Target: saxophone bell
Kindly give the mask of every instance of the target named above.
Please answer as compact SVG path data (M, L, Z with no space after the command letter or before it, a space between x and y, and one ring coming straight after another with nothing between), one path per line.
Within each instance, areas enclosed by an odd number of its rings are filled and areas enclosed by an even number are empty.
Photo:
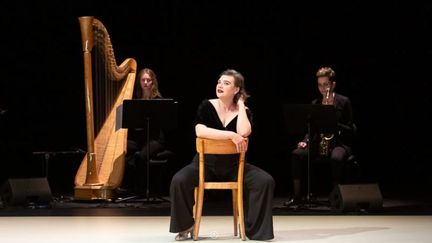
M320 134L319 151L319 153L320 155L325 157L329 156L330 151L331 147L331 140L333 139L334 135L335 134Z

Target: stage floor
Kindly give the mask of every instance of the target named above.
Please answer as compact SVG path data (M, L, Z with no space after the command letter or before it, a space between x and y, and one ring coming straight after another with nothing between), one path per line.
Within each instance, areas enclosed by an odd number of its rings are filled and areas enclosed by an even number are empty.
M36 205L6 206L0 207L0 242L16 243L27 242L93 242L174 242L175 234L168 233L169 225L170 203L167 196L165 201L149 203L142 198L122 199L110 202L102 201L81 202L72 200L68 197L57 197L48 205ZM432 203L428 200L414 200L384 199L382 209L375 211L359 211L337 212L326 206L315 206L307 208L295 208L283 206L288 198L275 198L273 204L275 242L348 242L352 243L361 242L371 243L376 242L432 242ZM233 234L231 200L207 200L203 209L203 218L200 235L200 239L212 242L241 242Z
M114 242L118 243L137 242L174 242L175 234L169 233L169 216L64 216L49 217L0 217L0 242L16 243L33 242L49 243L84 242L100 243ZM432 236L432 216L274 216L274 226L275 238L272 242L330 242L337 243L378 242L382 243L389 242L393 243L420 242L431 242ZM204 216L201 224L200 239L209 242L242 242L239 238L233 237L232 220L231 216Z
M86 216L170 216L170 206L169 197L163 197L164 201L152 201L149 203L143 198L125 198L115 201L76 201L69 197L57 197L48 205L4 205L0 207L0 216ZM382 208L375 210L350 210L342 212L332 209L327 200L327 205L314 205L304 208L288 207L284 205L288 198L274 198L273 203L273 215L278 216L310 215L315 216L330 215L334 216L347 215L432 215L432 204L431 200L385 199L384 198ZM232 214L232 203L230 197L226 197L222 200L206 200L203 209L203 215L214 216L227 216ZM326 202L325 199L320 199L319 202Z

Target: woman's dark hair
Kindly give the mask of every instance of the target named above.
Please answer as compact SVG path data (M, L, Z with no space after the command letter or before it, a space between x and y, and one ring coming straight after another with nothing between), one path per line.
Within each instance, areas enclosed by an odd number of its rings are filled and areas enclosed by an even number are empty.
M239 88L239 92L234 96L233 100L235 105L240 98L241 97L243 97L243 99L246 103L246 99L251 96L246 92L245 88L244 77L241 73L233 69L228 69L224 71L218 76L220 76L225 75L234 77L235 82L234 83L235 87L237 87Z

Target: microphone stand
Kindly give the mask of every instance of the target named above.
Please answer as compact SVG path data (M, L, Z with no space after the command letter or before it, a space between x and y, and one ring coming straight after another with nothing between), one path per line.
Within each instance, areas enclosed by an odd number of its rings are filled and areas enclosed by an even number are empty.
M149 202L150 192L149 185L150 179L149 181L150 172L149 174L150 166L150 118L148 117L146 118L147 132L147 142L146 147L147 145L146 164L146 201Z
M54 151L56 152L50 151L40 151L32 152L33 155L42 155L44 156L44 160L43 169L45 177L49 178L48 177L49 171L48 169L49 165L49 161L51 157L53 157L57 155L64 155L79 154L83 154L87 153L85 151L81 149L78 149L74 151Z

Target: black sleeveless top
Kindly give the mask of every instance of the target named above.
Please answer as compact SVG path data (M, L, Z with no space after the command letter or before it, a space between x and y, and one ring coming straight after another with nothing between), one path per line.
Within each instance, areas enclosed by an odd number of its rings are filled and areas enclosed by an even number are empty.
M203 100L199 106L198 109L195 119L195 125L200 124L202 124L210 128L212 128L222 130L226 130L236 132L237 119L238 115L234 118L228 123L226 127L224 126L219 118L219 117L215 108L209 100ZM246 108L247 115L250 122L252 125L252 114L250 110Z
M239 156L240 155L205 155L206 164L206 168L211 170L206 170L206 174L212 173L218 178L223 180L229 178L235 178L234 172L236 172L236 168ZM195 125L200 124L204 125L211 128L236 132L237 119L238 115L234 118L224 127L219 117L215 108L210 101L207 99L202 101L198 108L195 119ZM252 125L252 112L248 109L246 109L247 115L250 122ZM197 153L193 160L194 164L199 162L199 157Z

